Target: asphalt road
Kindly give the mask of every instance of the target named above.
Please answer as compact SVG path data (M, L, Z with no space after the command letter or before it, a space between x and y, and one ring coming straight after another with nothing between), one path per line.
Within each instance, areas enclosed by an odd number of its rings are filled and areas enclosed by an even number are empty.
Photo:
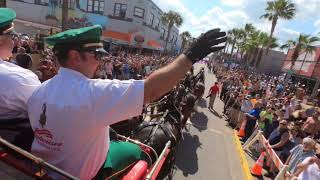
M192 124L189 131L184 133L184 138L178 148L177 154L176 169L174 176L174 180L190 179L197 180L240 180L244 179L242 168L233 138L233 130L227 126L225 119L222 115L223 103L217 98L214 105L214 113L207 108L208 104L208 99L203 98L199 103L198 109L197 111L190 120ZM205 84L206 86L205 96L206 96L211 86L216 80L216 79L212 73L208 73L206 68ZM199 71L200 67L206 67L202 64L195 64L195 72Z

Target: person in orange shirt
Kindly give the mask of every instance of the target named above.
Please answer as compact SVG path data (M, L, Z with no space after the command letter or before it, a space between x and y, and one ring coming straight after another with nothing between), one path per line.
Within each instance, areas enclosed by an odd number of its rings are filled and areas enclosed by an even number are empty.
M255 98L251 99L251 104L252 102L253 106L260 100L260 95L258 94L256 94Z

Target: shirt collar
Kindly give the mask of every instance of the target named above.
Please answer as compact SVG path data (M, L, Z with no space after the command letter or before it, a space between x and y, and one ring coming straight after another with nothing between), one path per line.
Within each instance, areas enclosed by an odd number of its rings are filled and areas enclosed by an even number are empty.
M67 68L60 67L58 74L65 76L69 76L71 77L84 79L88 79L86 76L79 72L71 69Z

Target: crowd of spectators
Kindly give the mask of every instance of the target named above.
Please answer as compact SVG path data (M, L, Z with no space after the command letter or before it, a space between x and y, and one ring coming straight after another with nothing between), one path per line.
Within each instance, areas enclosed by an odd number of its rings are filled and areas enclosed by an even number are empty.
M169 56L161 55L153 53L148 53L144 54L142 53L130 52L127 50L115 46L115 47L111 49L109 55L105 56L102 61L96 73L95 78L128 80L129 79L140 79L150 74L154 70L172 61L175 57ZM10 61L26 69L29 69L35 72L38 76L41 82L45 81L51 78L58 73L59 65L52 51L48 48L44 48L44 45L37 42L37 37L31 38L25 34L18 34L14 39L14 44L13 53L14 55Z
M306 91L305 85L301 83L286 82L286 78L282 76L270 76L249 71L240 67L234 68L225 67L222 63L209 63L208 67L216 76L221 86L220 98L224 103L224 113L227 117L227 120L232 127L238 130L244 128L245 135L242 140L244 142L250 137L256 128L262 131L270 146L275 151L282 161L288 165L293 179L299 177L300 180L305 175L309 167L313 173L307 175L320 179L320 161L317 156L316 145L320 137L320 98L311 98ZM268 172L265 176L270 177L275 177L277 171L275 165L271 164L269 168L267 168Z
M161 67L174 59L173 57L156 55L152 55L148 54L144 55L128 53L123 51L115 53L111 53L103 59L100 66L97 71L96 76L97 78L108 79L113 79L113 78L122 80L135 79L140 79L144 77L149 75L152 71Z
M320 161L316 154L316 143L320 137L320 102L319 98L311 98L306 91L305 85L301 83L286 83L284 77L280 76L270 76L261 74L238 67L229 68L218 62L213 63L211 61L208 65L209 69L215 74L219 82L221 91L219 97L224 103L224 113L228 118L227 120L232 127L238 130L244 127L245 135L242 140L245 141L249 138L256 128L259 128L268 141L271 147L275 150L282 161L289 165L289 171L293 177L301 177L306 176L308 172L313 172L316 168L318 171L317 177L320 177ZM172 61L175 57L151 54L142 54L130 53L124 50L112 49L110 54L104 57L96 73L95 78L128 80L126 79L140 79L150 74L154 70ZM46 48L36 38L31 38L25 34L21 34L14 38L13 58L10 61L24 68L33 70L38 76L42 83L58 73L59 66L51 50ZM270 177L274 176L277 170L274 165L271 164L266 175ZM39 61L36 65L32 55L38 55Z

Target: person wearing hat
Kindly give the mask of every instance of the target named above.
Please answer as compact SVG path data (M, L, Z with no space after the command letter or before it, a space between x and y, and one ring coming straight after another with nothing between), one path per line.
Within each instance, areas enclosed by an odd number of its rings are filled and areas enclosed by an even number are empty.
M35 139L32 146L32 153L39 157L81 179L104 178L105 174L112 174L124 168L142 157L141 149L136 145L125 142L109 142L109 125L137 116L142 113L143 105L157 99L174 88L190 69L192 65L212 52L223 49L217 45L226 41L226 33L216 29L209 31L198 38L186 51L165 67L155 71L145 80L128 80L124 81L104 79L91 79L106 53L100 40L102 33L102 26L92 26L62 32L44 39L51 46L61 66L57 75L44 83L34 92L28 103L28 110L31 124L35 134ZM51 174L56 178L56 174Z
M290 155L287 160L285 164L288 165L288 170L291 174L295 172L296 172L297 165L302 162L307 158L310 157L312 157L317 153L315 152L316 148L316 143L312 138L306 137L308 138L304 138L302 144L298 145L295 147L290 151Z
M13 140L13 143L21 147L26 150L30 150L33 137L28 118L27 109L27 102L29 98L32 94L35 89L41 84L37 76L32 72L19 66L14 64L7 61L12 55L13 44L14 30L14 26L13 21L16 17L16 13L10 9L6 8L0 8L0 85L1 83L0 92L0 125L12 124L9 126L13 129L24 125L24 131ZM19 121L19 125L11 123ZM11 140L5 137L4 138Z
M261 106L260 102L257 102L257 103L253 105L253 109L252 109L247 113L245 115L246 120L245 127L244 132L245 130L245 137L241 140L245 142L251 136L254 131L255 125L256 125L256 121L260 118Z
M253 104L251 102L251 97L252 99L251 95L247 95L243 94L244 98L243 98L240 110L241 111L238 119L238 123L236 129L240 129L241 126L246 117L245 118L245 114L249 112L253 107Z

